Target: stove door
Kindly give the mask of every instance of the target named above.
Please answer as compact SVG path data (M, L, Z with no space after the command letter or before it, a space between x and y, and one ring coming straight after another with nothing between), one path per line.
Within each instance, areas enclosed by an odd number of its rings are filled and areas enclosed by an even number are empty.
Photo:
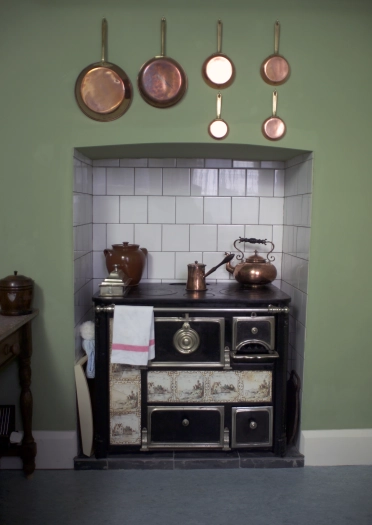
M200 317L191 317L187 314L183 317L155 317L155 358L149 363L149 367L211 367L222 368L224 365L224 331L225 325L224 318Z

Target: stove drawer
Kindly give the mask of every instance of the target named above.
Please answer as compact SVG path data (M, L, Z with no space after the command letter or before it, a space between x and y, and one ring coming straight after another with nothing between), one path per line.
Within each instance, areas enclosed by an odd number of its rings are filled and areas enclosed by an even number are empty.
M273 442L273 407L269 406L259 407L232 407L232 448L271 447Z
M261 317L251 316L253 317L233 317L233 331L232 350L239 353L254 354L261 354L270 353L275 347L275 319L273 316Z
M155 317L155 358L149 363L149 367L185 367L189 366L202 367L206 365L219 368L224 366L224 345L225 323L224 318L206 317L191 317L187 314L183 317Z
M224 441L224 407L210 406L180 406L164 407L148 406L148 449L161 448L214 448L223 449Z

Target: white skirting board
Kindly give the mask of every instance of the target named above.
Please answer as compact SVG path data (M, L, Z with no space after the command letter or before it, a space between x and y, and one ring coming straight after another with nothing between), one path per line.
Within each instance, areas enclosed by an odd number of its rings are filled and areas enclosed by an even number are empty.
M74 458L77 454L77 431L33 431L33 436L37 446L37 455L35 461L36 469L74 469ZM0 469L22 469L22 460L17 457L2 457L0 460Z
M305 456L305 466L330 466L353 465L372 465L372 429L344 429L342 430L320 430L302 431L300 441L300 452Z

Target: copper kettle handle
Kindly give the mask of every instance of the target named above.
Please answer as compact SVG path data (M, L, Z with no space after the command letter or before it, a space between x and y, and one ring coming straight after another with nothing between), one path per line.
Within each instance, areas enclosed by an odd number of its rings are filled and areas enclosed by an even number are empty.
M272 249L268 252L267 256L267 260L274 261L276 257L270 255L273 251L275 247L273 243L271 241L267 241L267 239L245 238L239 237L234 243L234 247L242 254L235 257L241 261L244 257L244 252L241 251L236 245L236 243L247 242L253 244L262 244L267 245L265 244L269 243L272 245Z

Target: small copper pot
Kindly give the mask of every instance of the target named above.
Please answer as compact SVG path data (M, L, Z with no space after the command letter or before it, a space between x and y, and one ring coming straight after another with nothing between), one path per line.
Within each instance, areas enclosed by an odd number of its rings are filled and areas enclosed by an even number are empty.
M31 305L33 297L33 293L34 281L31 279L22 275L18 275L18 271L14 271L14 275L8 276L0 280L0 314L11 316L31 314L32 310Z

